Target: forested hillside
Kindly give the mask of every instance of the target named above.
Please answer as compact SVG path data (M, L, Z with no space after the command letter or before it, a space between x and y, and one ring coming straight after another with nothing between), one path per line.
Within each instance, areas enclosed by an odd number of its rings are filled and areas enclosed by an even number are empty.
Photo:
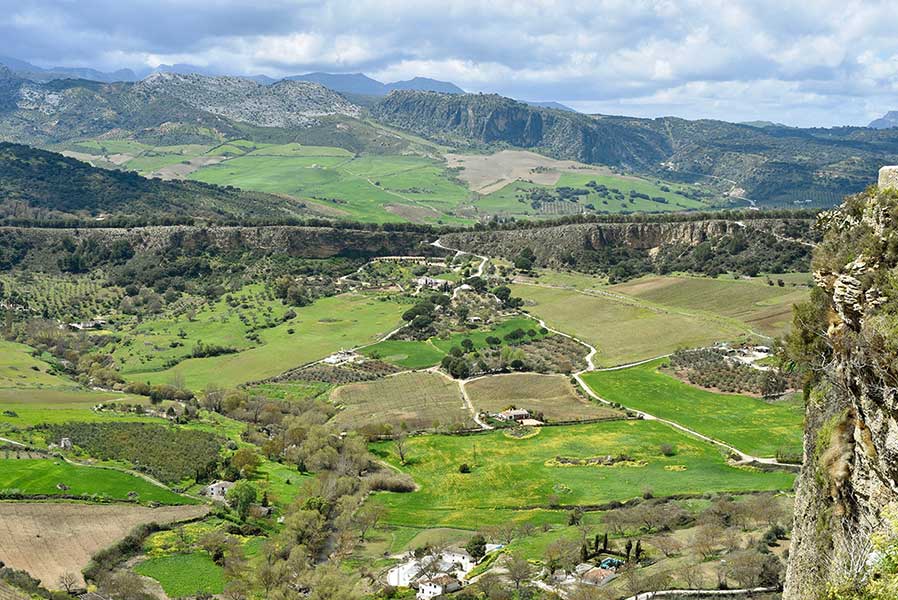
M95 168L82 161L23 145L0 142L0 217L17 221L77 216L94 217L104 214L145 218L209 217L222 218L272 216L297 216L310 213L302 203L265 194L248 192L190 181L164 181L146 178L129 171L117 171Z

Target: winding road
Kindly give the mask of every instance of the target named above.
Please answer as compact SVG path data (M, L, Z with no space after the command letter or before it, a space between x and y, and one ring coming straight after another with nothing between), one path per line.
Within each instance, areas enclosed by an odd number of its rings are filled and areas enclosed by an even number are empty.
M711 444L729 453L738 457L737 464L760 464L793 469L798 465L779 462L774 458L754 456L722 441L710 437L675 421L659 417L643 411L622 405L624 410L632 413L645 420L656 421L669 426L681 432ZM636 366L669 356L665 354L626 364L603 368L596 368L594 359L598 351L594 346L574 336L550 327L544 319L536 318L541 326L554 333L568 338L586 347L589 351L585 359L587 364L586 368L573 374L574 379L585 393L595 400L610 406L611 402L601 397L586 384L581 376L586 373L596 371L614 371ZM476 410L465 392L464 386L469 379L460 381L463 397L479 425L485 429L492 429L488 425L482 423L476 415ZM445 246L437 240L431 244L440 248L458 253L463 251ZM482 260L478 272L478 276L482 274L488 257L471 254Z

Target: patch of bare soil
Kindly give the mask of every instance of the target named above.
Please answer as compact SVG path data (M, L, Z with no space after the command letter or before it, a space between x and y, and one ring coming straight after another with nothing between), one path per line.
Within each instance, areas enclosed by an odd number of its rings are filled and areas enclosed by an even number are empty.
M563 171L590 172L600 175L610 174L609 169L568 160L556 160L530 151L504 150L491 155L478 155L446 154L447 166L451 168L461 168L459 178L467 184L469 189L484 195L497 191L510 183L519 180L545 185L555 185Z
M165 180L182 179L191 173L203 167L220 163L228 158L224 156L203 156L194 158L175 164L163 167L153 172L151 176Z
M165 524L201 517L210 511L208 506L201 505L152 508L125 504L95 505L72 503L0 502L0 561L13 568L24 570L42 581L43 585L51 589L58 588L59 577L68 572L74 573L82 584L81 571L88 563L92 555L118 541L138 525L153 522Z
M422 223L439 215L439 212L434 209L429 207L401 204L390 204L384 206L385 210L391 213L402 217L414 223Z

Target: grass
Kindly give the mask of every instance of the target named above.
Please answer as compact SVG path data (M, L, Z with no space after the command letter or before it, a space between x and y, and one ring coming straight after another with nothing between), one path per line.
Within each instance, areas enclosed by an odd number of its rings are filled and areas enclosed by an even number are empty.
M386 340L363 349L362 353L368 356L375 357L408 369L422 369L438 364L445 355L455 346L461 348L463 339L470 339L474 345L475 350L483 350L489 347L486 339L492 336L501 339L505 345L504 336L517 329L536 331L536 336L528 336L527 339L538 339L547 334L540 333L540 326L535 320L524 317L515 317L501 322L489 328L449 334L442 338L438 337L420 341Z
M759 456L774 456L780 448L796 453L802 451L803 409L800 402L769 403L759 399L743 395L714 393L683 382L658 370L665 361L654 361L643 365L615 371L593 372L582 375L584 381L601 397L681 424L710 437L726 442L744 452Z
M397 429L404 423L412 430L432 428L438 424L444 426L453 424L467 426L475 425L465 405L457 383L439 373L423 372L407 372L373 381L348 384L335 389L331 395L332 402L344 408L332 419L338 426L349 430L367 425L389 423Z
M194 504L195 500L180 495L136 476L113 469L75 465L60 460L48 459L26 459L6 458L15 455L14 451L2 451L0 457L0 489L5 490L15 489L26 495L46 495L50 496L69 495L90 497L95 496L118 500L126 500L130 491L137 492L142 503L153 501L163 504ZM70 488L64 491L56 488L61 483Z
M541 412L548 421L563 421L589 419L619 416L618 412L604 407L595 402L583 398L574 388L567 377L559 375L544 375L532 373L514 373L514 374L490 376L474 380L466 385L466 390L472 403L477 410L496 412L503 410L510 405L527 409L532 413Z
M77 387L76 383L64 377L56 375L50 372L51 366L47 363L32 356L33 349L28 346L0 339L0 388L16 388L25 387L29 388L44 387Z
M809 291L806 287L783 287L767 285L764 279L746 280L700 278L702 277L680 276L648 276L611 287L611 290L654 303L694 311L706 311L738 320L764 334L774 336L786 333L791 323L792 305L807 298ZM774 280L779 276L771 276Z
M486 524L512 521L559 522L558 511L547 510L553 497L562 505L584 504L593 505L639 497L647 487L656 495L697 494L720 491L783 490L792 488L794 476L788 473L759 471L729 466L722 455L710 445L684 435L661 423L636 420L542 428L537 436L516 440L499 431L472 436L422 435L408 439L407 465L400 465L392 442L373 443L371 449L376 455L413 476L420 487L419 491L403 494L381 493L374 497L389 509L387 522L397 525L442 526L470 529ZM555 457L586 458L622 454L630 456L638 466L551 466ZM675 447L675 456L664 456L659 449L665 443ZM458 465L462 462L473 464L470 474L459 474Z
M720 320L711 320L692 315L672 312L598 295L586 294L570 289L563 289L524 284L511 286L513 295L523 297L527 302L526 309L533 314L542 317L551 326L581 339L597 348L596 364L603 366L617 365L670 353L678 348L708 345L717 341L733 339L744 333L737 325Z
M605 175L593 172L586 173L562 172L555 185L536 184L523 181L516 181L478 199L474 204L478 209L489 214L497 214L531 216L555 216L561 214L577 213L586 210L586 205L592 204L595 211L612 213L629 212L661 212L704 208L707 204L673 193L678 189L685 190L689 187L667 182L657 183L639 177L609 174ZM587 189L585 185L591 181L621 190L626 198L622 200L602 197L591 189L589 195L579 196L576 203L566 201L538 209L534 209L526 198L526 191L536 188L551 191L558 187L568 187ZM666 203L637 198L631 203L628 195L631 190L648 195L652 198L665 198ZM661 185L666 186L670 191L662 190ZM524 197L524 203L519 200L520 196Z
M22 428L44 423L49 424L65 423L73 421L86 422L115 421L162 421L155 418L137 415L133 413L117 413L109 411L98 412L91 409L98 404L121 400L131 404L148 404L147 398L120 393L105 392L71 389L0 389L0 430L10 426ZM3 414L3 410L13 412L15 416Z
M402 215L403 207L417 216L412 220L455 222L463 221L452 214L455 208L469 196L467 190L450 179L440 162L420 156L380 155L353 156L340 148L308 147L292 145L264 147L220 164L204 167L190 175L191 179L272 193L285 194L337 209L351 219L369 222L400 222L409 220Z
M423 369L434 365L440 362L445 353L428 341L386 340L363 349L362 353L370 357L378 357L383 360L408 369Z
M289 506L301 492L302 483L311 476L299 473L295 467L271 461L265 460L257 470L254 480L260 484L260 489L266 491L272 504L282 507Z
M402 313L407 307L397 303L359 294L345 294L321 299L308 306L295 309L296 317L276 326L258 332L263 344L232 354L209 358L188 359L171 368L153 372L132 372L125 375L129 379L154 383L167 383L181 378L190 389L201 389L210 384L228 387L273 376L290 369L324 357L343 348L348 348L372 342L398 325Z
M193 596L199 593L218 594L223 593L225 580L223 568L213 562L211 557L206 552L192 552L192 553L153 558L144 561L135 566L134 570L139 574L157 580L161 585L167 596L174 598Z

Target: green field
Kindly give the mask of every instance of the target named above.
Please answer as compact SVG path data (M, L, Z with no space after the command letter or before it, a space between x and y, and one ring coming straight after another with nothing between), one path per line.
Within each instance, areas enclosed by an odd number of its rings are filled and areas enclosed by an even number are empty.
M386 340L365 348L362 353L370 357L377 357L383 360L407 369L422 369L438 364L445 354L442 350L438 349L429 341Z
M55 495L96 496L119 500L126 500L130 491L138 492L140 502L144 503L154 501L163 504L194 504L194 500L177 494L165 488L153 484L141 478L113 469L75 465L56 459L15 459L15 451L0 451L0 490L16 490L26 495ZM61 483L70 488L63 491L56 486Z
M719 278L715 279L685 276L648 276L610 287L613 291L635 297L648 302L693 311L705 311L735 319L764 334L773 336L785 334L790 325L793 304L804 301L808 297L809 289L802 287L767 285L765 281L756 279L750 281ZM773 275L773 281L780 276Z
M214 594L221 594L224 589L225 580L223 568L213 562L211 557L206 552L190 552L192 553L151 558L139 563L133 569L139 574L157 580L160 584L168 597L175 598L193 596L199 593Z
M472 436L427 435L408 439L407 465L401 467L392 442L373 443L371 451L391 464L409 473L421 487L418 491L404 494L380 493L374 497L389 508L388 522L399 525L446 526L469 529L510 520L555 520L547 509L553 495L560 504L598 504L637 497L648 487L657 496L690 493L699 494L718 491L783 490L792 488L794 475L780 472L765 472L728 466L722 455L711 445L681 434L664 424L648 421L616 421L604 423L542 428L537 436L517 440L500 431ZM581 459L626 454L635 462L613 466L552 466L556 457ZM664 443L675 446L675 456L664 456L659 449ZM460 474L457 467L462 461L474 465L471 474Z
M574 214L586 210L590 203L595 211L611 213L630 212L663 212L705 208L706 203L673 193L678 189L687 190L687 186L667 182L659 184L641 177L594 173L580 173L563 171L555 185L545 185L516 180L496 191L478 198L474 205L481 211L491 214L530 216L559 216L563 214ZM589 194L577 197L577 202L561 201L535 210L526 199L526 192L534 188L550 191L559 187L567 187L590 190ZM626 196L623 200L603 197L585 185L591 181L620 190ZM666 202L636 198L630 203L629 194L630 190L656 198L663 198ZM660 185L665 185L669 191L662 190ZM525 196L524 203L519 200L520 196Z
M584 381L601 397L681 424L707 436L723 441L749 454L760 456L773 456L782 449L792 453L800 453L802 446L803 424L803 408L799 402L766 402L760 399L742 395L715 393L690 385L657 370L665 361L659 360L626 369L602 372L598 371L583 374Z
M0 339L0 388L10 388L77 387L76 383L64 377L50 373L51 365L32 356L33 349L25 345Z
M408 221L437 222L460 222L450 213L469 196L464 187L450 180L441 162L420 156L378 155L355 156L338 148L302 148L298 152L296 145L264 147L220 164L207 166L191 174L189 178L210 183L240 187L246 189L288 195L335 209L351 219L368 222Z
M513 285L512 293L527 300L525 308L533 314L543 318L550 326L579 338L597 348L596 364L603 366L617 365L670 353L678 348L701 346L724 340L734 339L744 332L736 325L722 320L710 320L691 315L665 311L598 295L580 293L576 290L527 285Z
M400 315L408 306L359 294L346 294L321 299L308 306L295 309L296 317L276 326L259 331L262 345L233 354L207 358L190 358L169 369L150 372L131 372L125 376L131 380L167 383L181 377L189 389L201 389L210 383L222 386L232 386L277 375L287 370L324 357L338 350L372 342L394 328L400 321Z
M130 413L121 414L110 411L97 412L91 409L98 404L121 400L130 404L146 404L150 401L144 397L120 393L70 389L0 389L0 431L6 427L27 427L43 423L52 424L74 421L86 422L103 421L160 421L162 420ZM3 414L4 410L14 414Z
M546 335L539 331L541 326L531 318L515 317L498 323L487 329L475 330L450 334L445 337L434 337L428 340L415 341L387 340L378 343L361 350L365 355L378 357L386 361L408 369L421 369L436 365L454 346L461 347L463 339L470 339L474 345L475 352L489 347L486 339L492 336L502 339L507 334L517 329L521 329L525 331L534 330L537 334L526 339L538 339Z

